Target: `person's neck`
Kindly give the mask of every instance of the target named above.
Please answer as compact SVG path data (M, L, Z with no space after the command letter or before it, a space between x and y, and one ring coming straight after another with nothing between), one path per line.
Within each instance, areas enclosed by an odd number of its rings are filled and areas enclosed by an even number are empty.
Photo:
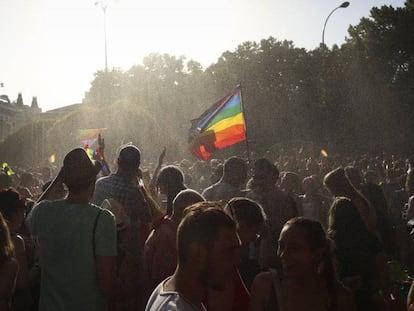
M220 181L222 183L226 183L236 188L239 188L239 184L238 181L236 181L232 178L224 176Z
M276 185L272 184L268 183L270 184L265 184L261 187L261 191L265 193L273 191L279 188Z
M134 178L136 178L137 174L132 171L134 170L130 169L128 169L122 168L124 169L118 168L118 171L117 169L116 174L132 180Z
M66 199L67 202L73 204L88 204L90 199L90 195L85 193L69 193Z
M203 306L202 301L204 297L206 289L200 282L197 278L197 274L192 271L185 271L178 266L177 269L173 276L165 283L164 288L167 290L172 290L177 292L187 301L195 306L201 310L203 310Z
M312 288L316 288L320 286L323 282L323 278L319 274L315 272L316 273L311 273L303 275L292 277L287 276L283 278L283 282L292 286L297 287Z
M285 188L281 189L286 193L290 195L294 195L294 193L293 189Z
M171 221L177 225L179 224L182 218L182 212L181 214L175 213L174 212L170 218Z

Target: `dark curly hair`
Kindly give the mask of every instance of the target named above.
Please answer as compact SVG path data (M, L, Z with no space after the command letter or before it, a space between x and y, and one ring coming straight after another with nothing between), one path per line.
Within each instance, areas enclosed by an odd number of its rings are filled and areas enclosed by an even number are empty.
M18 209L26 209L26 205L25 200L21 198L19 193L13 188L10 188L6 189L0 190L0 211L7 222L11 222L13 221L15 216Z
M158 189L162 185L166 189L167 193L167 216L171 216L173 208L173 201L176 195L182 190L186 189L186 186L184 184L184 175L180 168L176 166L172 165L164 166L160 171L158 175L156 185Z

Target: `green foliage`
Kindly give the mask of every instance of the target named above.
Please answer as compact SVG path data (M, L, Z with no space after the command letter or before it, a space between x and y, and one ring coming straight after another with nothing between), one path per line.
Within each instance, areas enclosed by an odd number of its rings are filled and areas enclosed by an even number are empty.
M408 269L400 263L396 261L389 261L387 264L389 276L389 281L391 285L390 289L393 293L397 292L403 287L405 282L409 281Z
M310 51L295 47L292 41L279 41L272 37L256 42L243 42L233 51L224 51L217 62L204 69L198 62L166 54L151 54L145 57L142 64L136 65L125 71L118 69L97 72L85 97L83 107L48 128L43 154L64 152L78 143L68 136L75 128L107 127L106 139L109 151L114 152L119 144L131 141L141 146L145 154L153 156L166 144L169 150L168 154L176 159L189 156L187 142L190 120L196 118L216 101L224 96L238 84L242 85L244 107L248 136L252 150L257 154L262 154L272 146L277 146L282 142L308 142L331 153L336 151L345 154L357 152L379 153L383 151L412 152L414 145L410 135L414 130L414 31L414 0L408 0L404 9L387 6L372 9L369 17L362 18L358 24L349 27L349 38L341 47L335 46L329 50L325 45ZM8 152L8 147L14 139L17 143L32 146L31 140L24 135L30 135L30 130L22 128L22 134L15 136L0 146L0 151ZM21 160L28 163L30 158L26 155Z

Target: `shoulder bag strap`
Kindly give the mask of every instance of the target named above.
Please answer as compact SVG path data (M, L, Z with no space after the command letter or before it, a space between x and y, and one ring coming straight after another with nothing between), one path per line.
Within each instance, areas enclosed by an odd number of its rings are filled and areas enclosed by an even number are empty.
M100 215L102 211L102 209L99 209L99 211L96 217L95 217L92 236L93 253L94 258L96 258L95 240L95 233L98 220Z

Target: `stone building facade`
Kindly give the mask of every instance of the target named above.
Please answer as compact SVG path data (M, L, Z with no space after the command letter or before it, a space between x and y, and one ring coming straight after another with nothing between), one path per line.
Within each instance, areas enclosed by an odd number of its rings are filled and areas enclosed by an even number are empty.
M41 114L41 109L38 107L37 98L33 97L32 101L31 106L24 105L20 92L16 101L11 102L7 95L0 95L0 141L2 141L6 138L11 134L16 131L23 126L31 122L35 121L39 119Z

